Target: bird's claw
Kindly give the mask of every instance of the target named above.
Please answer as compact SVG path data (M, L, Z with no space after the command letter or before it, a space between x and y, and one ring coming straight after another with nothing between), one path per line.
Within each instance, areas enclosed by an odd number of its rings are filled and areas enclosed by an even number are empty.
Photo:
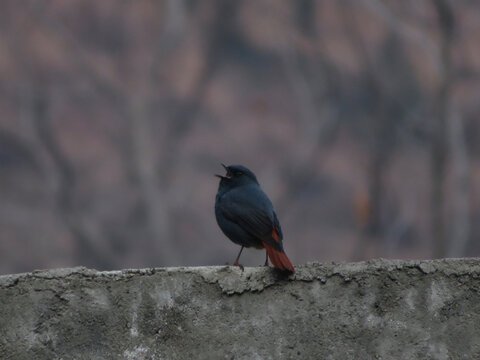
M242 272L244 271L244 267L243 265L239 263L235 263L231 265L230 263L226 262L225 265L228 266L236 266L240 268Z
M237 262L236 262L232 265L234 266L238 266L240 268L243 273L244 270L244 266L241 264Z

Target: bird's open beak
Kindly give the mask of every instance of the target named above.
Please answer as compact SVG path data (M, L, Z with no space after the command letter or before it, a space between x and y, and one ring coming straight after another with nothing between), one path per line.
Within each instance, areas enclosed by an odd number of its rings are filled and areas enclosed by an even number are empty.
M223 163L220 164L223 166L227 173L225 176L217 174L213 175L220 178L221 179L229 179L231 178L231 174L229 170L228 166Z

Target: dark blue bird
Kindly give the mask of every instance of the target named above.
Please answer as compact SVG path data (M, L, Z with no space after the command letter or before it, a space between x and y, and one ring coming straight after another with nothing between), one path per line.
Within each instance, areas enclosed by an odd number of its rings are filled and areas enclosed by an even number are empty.
M268 265L268 257L276 269L289 273L294 273L294 268L284 251L282 242L283 236L281 228L271 202L260 186L254 173L242 165L233 165L227 166L222 164L226 171L226 175L216 175L220 181L215 203L215 212L217 223L226 236L235 243L242 247L233 265L243 267L239 262L240 255L244 247L253 247L259 249L266 248L266 261L264 265Z

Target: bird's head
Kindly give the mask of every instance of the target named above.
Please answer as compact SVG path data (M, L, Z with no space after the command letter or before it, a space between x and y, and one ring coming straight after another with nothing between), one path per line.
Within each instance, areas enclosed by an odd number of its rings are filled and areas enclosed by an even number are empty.
M245 167L241 165L232 165L228 166L222 163L222 165L226 171L225 175L214 174L220 178L220 186L234 187L249 184L254 183L258 185L258 182L255 175L252 171Z

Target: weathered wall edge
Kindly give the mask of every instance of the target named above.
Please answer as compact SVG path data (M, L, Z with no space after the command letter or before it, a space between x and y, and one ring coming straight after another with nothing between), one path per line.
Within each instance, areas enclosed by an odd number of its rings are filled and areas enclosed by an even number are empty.
M324 283L333 276L338 276L347 281L352 281L359 275L363 276L381 271L388 271L397 270L409 272L415 272L419 271L425 274L429 274L438 272L447 276L461 276L465 275L474 276L480 276L480 258L455 258L432 260L397 260L379 258L366 261L350 263L342 262L330 262L326 263L314 262L296 266L296 273L288 277L281 276L273 268L257 267L246 267L244 271L237 267L227 266L172 267L158 268L129 269L108 271L99 271L82 267L62 268L43 270L36 270L32 272L6 275L0 275L0 288L7 288L29 279L59 279L71 277L102 278L109 279L113 281L132 277L138 275L148 276L160 273L189 273L193 275L199 275L205 282L218 285L224 294L240 294L247 291L261 291L279 281L311 281L318 280Z

